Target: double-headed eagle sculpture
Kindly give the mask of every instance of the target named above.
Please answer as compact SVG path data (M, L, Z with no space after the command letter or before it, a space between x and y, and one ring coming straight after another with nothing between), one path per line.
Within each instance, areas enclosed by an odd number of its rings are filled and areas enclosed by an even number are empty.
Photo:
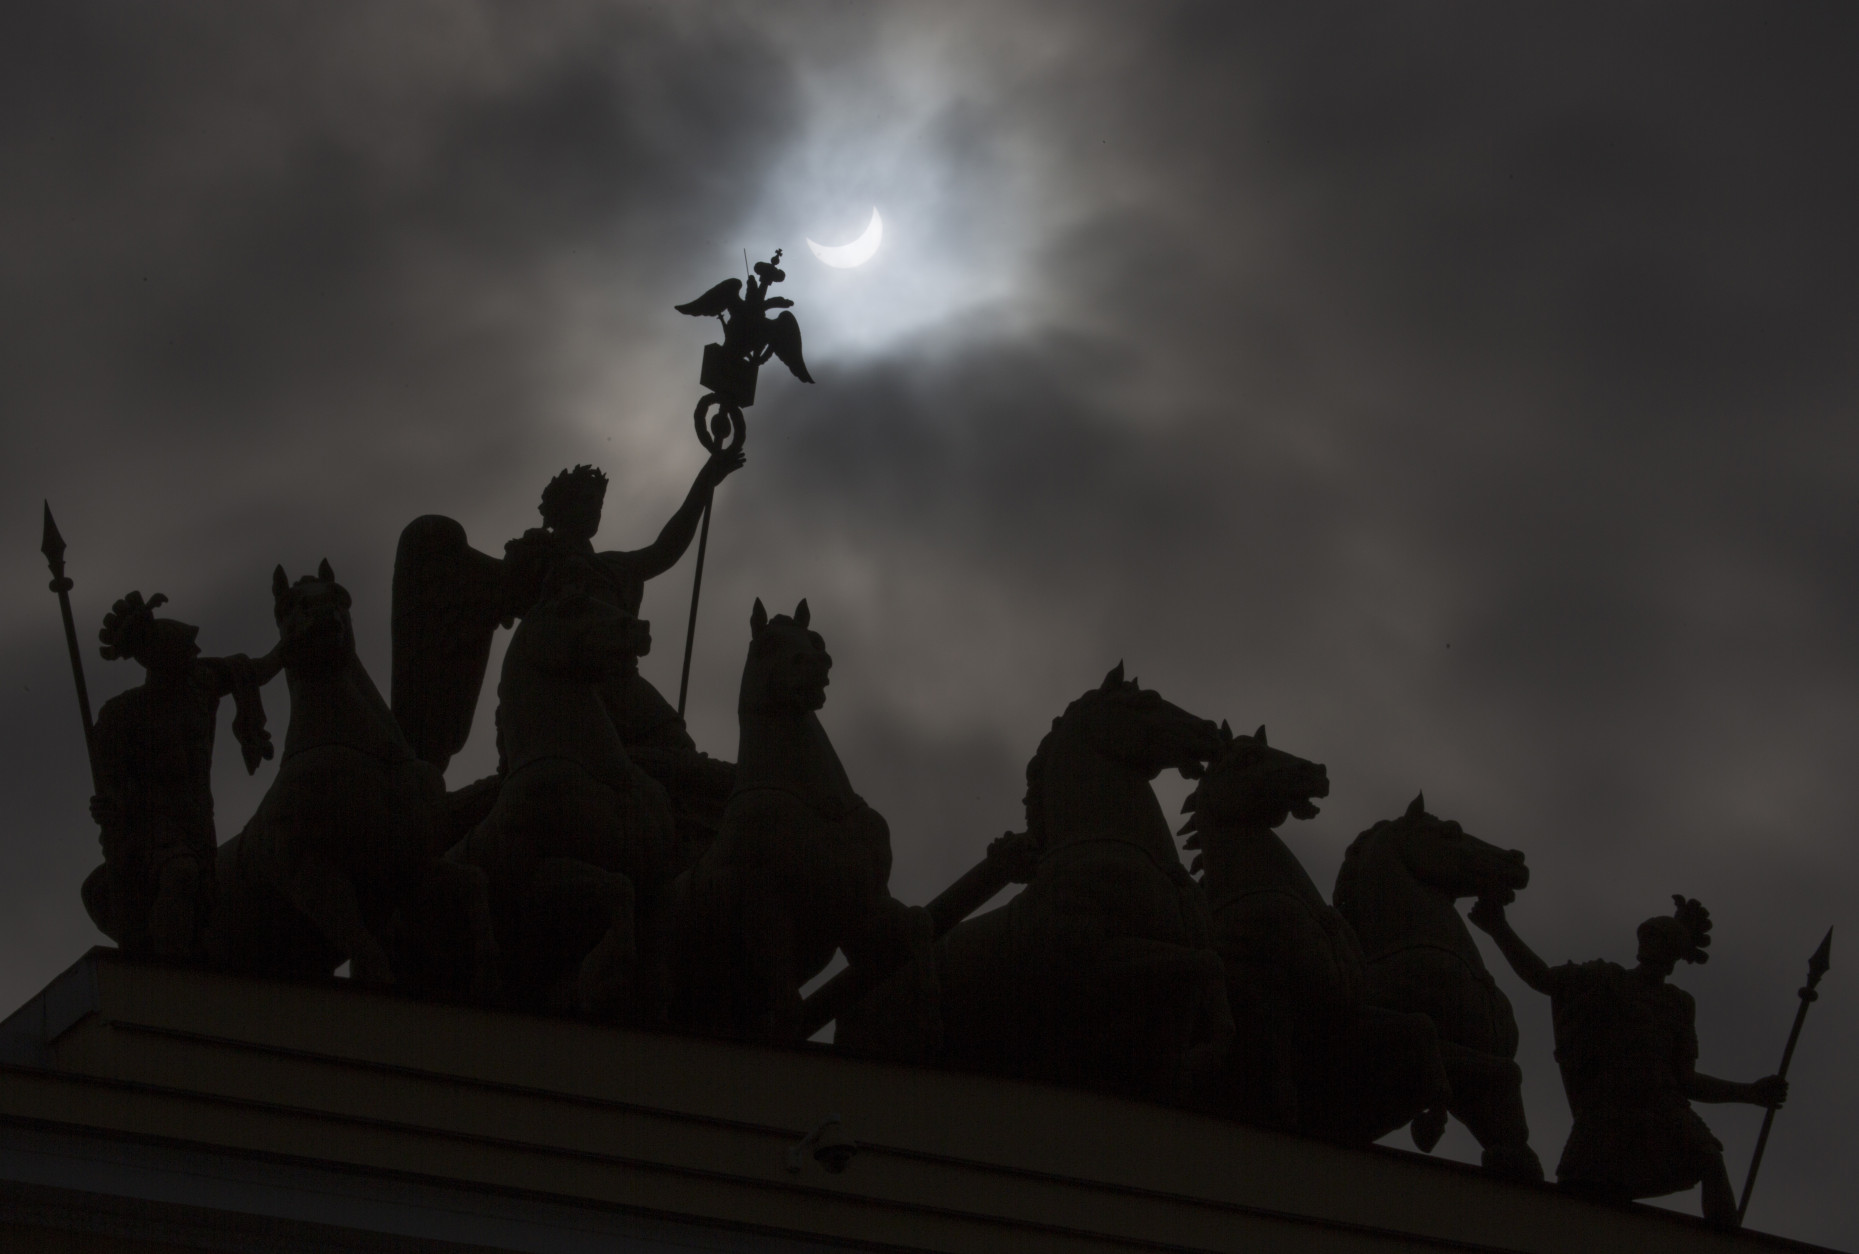
M731 278L719 283L694 300L674 307L678 312L695 317L718 317L723 323L724 341L706 348L701 384L740 407L753 404L757 368L771 357L778 357L801 382L814 382L804 363L799 325L791 310L793 302L783 297L768 297L768 288L787 277L778 265L783 251L778 249L769 262L756 262L744 292L742 280ZM767 317L768 309L783 309L777 317Z

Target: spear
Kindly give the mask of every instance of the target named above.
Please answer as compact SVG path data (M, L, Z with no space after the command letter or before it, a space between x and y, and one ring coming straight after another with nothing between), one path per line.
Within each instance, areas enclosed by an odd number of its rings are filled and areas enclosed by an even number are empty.
M965 873L926 906L932 920L932 939L940 939L1011 883L1026 883L1038 861L1038 844L1029 834L1009 832L991 842L982 861ZM846 967L803 1000L802 1035L808 1038L857 1003L903 965L908 959L880 969Z
M1817 985L1830 968L1830 947L1832 927L1808 962L1807 982L1796 992L1801 1001L1776 1074L1785 1079L1810 1005L1818 998ZM1776 1113L1776 1107L1769 1105L1756 1143L1738 1212L1739 1227L1746 1213L1757 1174Z
M74 678L94 790L98 790L92 715L81 654L68 592L75 584L65 574L64 553L67 546L58 530L47 501L44 506L41 552L47 559L52 578L48 588L58 596Z

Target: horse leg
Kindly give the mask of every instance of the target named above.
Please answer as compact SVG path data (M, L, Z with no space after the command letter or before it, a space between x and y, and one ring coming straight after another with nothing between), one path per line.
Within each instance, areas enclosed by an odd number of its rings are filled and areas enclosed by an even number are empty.
M933 932L934 924L925 908L906 908L906 917L914 925L915 935L910 938L910 953L869 993L838 1016L834 1039L835 1046L854 1053L922 1064L934 1063L940 1052L942 1032L941 991Z
M592 1014L616 1004L624 992L635 983L638 961L635 897L632 883L623 875L609 872L595 884L595 891L610 923L600 939L579 964L576 983L576 1005L582 1014Z
M798 964L796 925L788 909L765 894L759 893L742 913L739 940L741 958L734 995L737 1001L739 1025L754 1039L785 1043L799 1041L803 1015Z
M437 858L426 869L424 878L467 926L471 947L471 962L468 996L474 1001L486 1003L495 999L500 991L501 957L490 912L488 878L482 868Z
M1307 1036L1303 1066L1307 1120L1302 1130L1349 1143L1368 1144L1412 1121L1416 1145L1425 1152L1437 1143L1437 1134L1428 1133L1432 1118L1442 1132L1452 1091L1441 1060L1436 1028L1427 1016L1364 1006L1353 1023L1326 1025Z
M1213 1066L1236 1034L1226 998L1224 968L1215 954L1163 941L1123 936L1106 945L1108 959L1101 973L1111 1016L1118 1021L1104 1026L1108 1036L1130 1045L1126 1078L1139 1091L1166 1100L1183 1100Z
M301 854L281 877L280 892L350 961L352 977L359 982L376 985L392 985L394 981L391 964L383 947L367 927L351 880L322 853L314 851Z
M1538 1182L1544 1178L1540 1161L1528 1143L1528 1125L1521 1095L1521 1070L1513 1060L1474 1050L1452 1042L1441 1042L1441 1054L1453 1093L1447 1109L1464 1123L1483 1148L1483 1167L1496 1176Z

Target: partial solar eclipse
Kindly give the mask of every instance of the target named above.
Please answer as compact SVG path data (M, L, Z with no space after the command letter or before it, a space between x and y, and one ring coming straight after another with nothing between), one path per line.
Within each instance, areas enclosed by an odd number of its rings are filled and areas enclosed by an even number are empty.
M874 205L870 220L862 235L852 242L837 246L823 246L810 239L805 240L813 254L823 263L836 268L849 268L861 265L874 255L882 240L883 224L878 211Z

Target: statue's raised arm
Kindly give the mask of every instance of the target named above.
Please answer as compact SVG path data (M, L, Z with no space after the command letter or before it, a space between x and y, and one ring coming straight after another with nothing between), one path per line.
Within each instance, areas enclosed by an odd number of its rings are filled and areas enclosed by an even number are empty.
M739 449L725 449L712 455L698 473L685 500L652 544L638 550L601 555L607 560L621 562L643 582L656 577L673 567L689 548L706 504L721 481L744 464L744 453Z

